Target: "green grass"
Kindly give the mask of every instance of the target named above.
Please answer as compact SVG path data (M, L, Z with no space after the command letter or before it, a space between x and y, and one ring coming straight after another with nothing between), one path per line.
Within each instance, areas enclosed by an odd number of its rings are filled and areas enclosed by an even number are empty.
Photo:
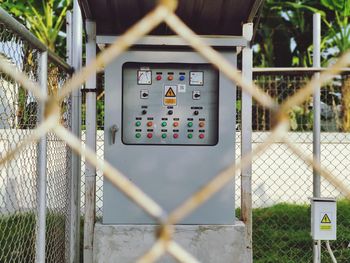
M253 244L254 262L261 263L267 263L278 262L289 263L312 262L312 240L310 234L310 206L288 204L282 203L271 207L258 209L253 209ZM347 247L350 241L350 202L345 200L337 202L337 216L338 220L337 229L337 241L331 241L331 246L339 263L344 262L350 262L350 248ZM331 261L324 245L323 248L322 263L330 263ZM236 214L239 214L239 209Z
M35 249L36 227L36 218L34 213L28 212L29 213L18 214L0 217L0 263L15 262L35 262ZM46 220L47 227L46 234L47 239L46 246L47 257L45 261L51 263L64 262L65 252L65 217L54 213L48 213Z
M312 262L312 241L310 235L310 207L305 205L300 205L286 204L282 203L271 207L258 209L253 209L253 242L254 262L259 263L273 263L277 262L290 263ZM4 216L0 218L0 263L11 262L34 262L35 254L35 216L32 212L19 215ZM350 248L348 248L350 240L350 201L337 201L337 241L331 241L331 246L339 263L346 263L350 262ZM46 262L58 262L64 259L64 227L65 221L64 217L50 212L47 217L47 222L50 227L47 231L47 241L46 248L49 255L56 255L55 258L48 257ZM331 263L330 258L323 245L322 263ZM83 226L83 219L81 219L81 229ZM81 256L83 247L81 241ZM83 237L83 231L81 231L81 237ZM59 261L57 261L57 255L59 255ZM236 214L239 215L239 209Z

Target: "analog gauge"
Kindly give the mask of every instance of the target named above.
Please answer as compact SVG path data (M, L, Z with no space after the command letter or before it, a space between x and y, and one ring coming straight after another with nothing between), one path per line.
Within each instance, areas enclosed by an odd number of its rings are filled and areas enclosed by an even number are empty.
M152 71L148 70L139 70L137 74L137 78L139 86L140 85L151 85L152 83Z
M196 72L192 71L194 72L190 72L190 85L197 86L203 86L204 84L204 72Z

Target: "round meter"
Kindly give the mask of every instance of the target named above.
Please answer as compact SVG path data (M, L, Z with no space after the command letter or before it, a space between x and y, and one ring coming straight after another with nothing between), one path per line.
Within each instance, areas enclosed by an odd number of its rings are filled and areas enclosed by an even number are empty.
M151 85L152 83L152 71L148 70L139 70L137 74L137 81L139 85Z
M200 72L199 70L198 72L192 71L194 72L190 72L190 85L199 86L203 86L204 84L204 72Z

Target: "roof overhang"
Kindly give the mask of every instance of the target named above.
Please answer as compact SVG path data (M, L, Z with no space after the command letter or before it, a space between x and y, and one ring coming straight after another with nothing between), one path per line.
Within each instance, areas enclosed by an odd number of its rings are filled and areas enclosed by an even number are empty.
M200 35L221 35L242 36L242 23L253 22L259 17L259 11L264 0L179 0L179 5L176 11L177 15L193 30ZM96 21L97 35L110 36L115 36L123 34L127 29L139 20L146 14L153 9L158 1L156 0L79 0L84 18ZM173 35L173 32L164 24L160 24L150 35Z

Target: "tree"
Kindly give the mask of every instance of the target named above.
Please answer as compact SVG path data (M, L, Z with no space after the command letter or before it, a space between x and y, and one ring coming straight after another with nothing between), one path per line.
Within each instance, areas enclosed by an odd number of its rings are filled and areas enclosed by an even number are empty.
M14 15L17 20L23 24L40 40L51 50L62 57L66 57L65 50L65 19L67 10L71 7L71 0L44 0L40 1L36 0L0 0L1 5L5 10Z

